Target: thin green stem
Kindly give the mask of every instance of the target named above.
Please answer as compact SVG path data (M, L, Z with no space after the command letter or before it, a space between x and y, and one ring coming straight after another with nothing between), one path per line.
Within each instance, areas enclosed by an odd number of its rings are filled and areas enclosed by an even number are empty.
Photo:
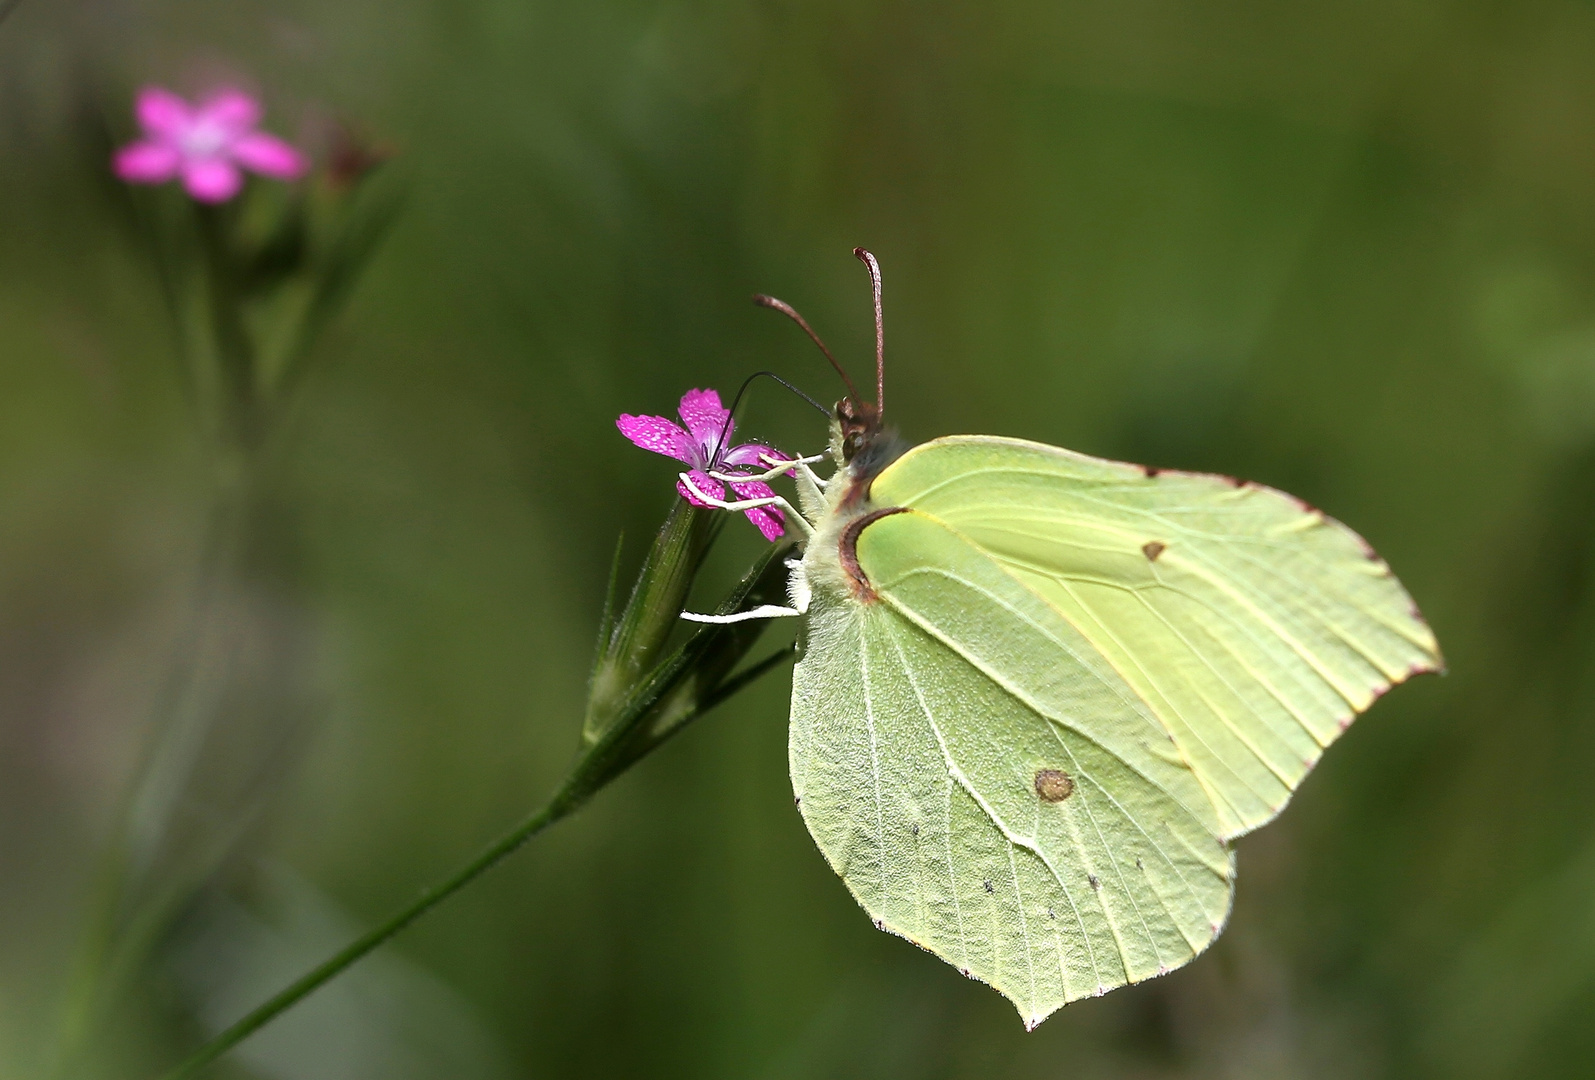
M263 433L262 403L258 394L255 348L244 319L236 256L231 239L231 222L228 208L196 205L199 236L207 268L206 284L218 373L222 381L224 414L228 420L224 429L246 452L256 445Z
M194 654L216 616L214 595L225 580L256 586L255 577L284 571L270 535L283 519L263 502L282 394L272 395L261 377L259 340L246 310L259 285L250 277L252 256L239 234L235 208L192 204L193 233L182 232L183 247L173 247L171 231L149 217L149 204L133 202L139 224L149 244L176 335L186 389L217 449L219 491L200 574L195 623L180 655ZM197 711L187 703L196 681L197 661L168 678L155 709L162 725L127 791L119 825L108 844L78 956L68 986L50 1076L70 1077L95 1034L181 909L218 868L246 830L252 815L245 813L197 856L196 864L155 888L135 854L162 850L181 795L187 791L202 743L221 716L214 704ZM315 282L312 307L317 329L333 316L392 215L368 221L357 236L345 227L335 275L322 274ZM311 332L301 326L295 355L309 351ZM19 0L0 0L1 21ZM263 551L272 556L269 566L259 563Z
M566 817L631 766L708 709L699 707L659 735L650 736L637 727L650 711L634 704L623 717L582 753L548 803L491 844L451 876L423 891L415 901L347 946L213 1038L173 1070L164 1075L161 1080L186 1080L410 925L414 921L480 877L549 826ZM726 684L725 692L713 696L715 706L791 655L787 649L759 663Z
M585 796L569 799L572 785L568 782L555 797L447 879L424 890L417 900L313 969L208 1042L162 1079L185 1080L196 1073L400 932L424 914L481 876L548 826L565 817L585 800Z
M185 703L193 689L193 665L188 662L167 672L148 714L157 728L121 797L116 828L101 856L79 950L71 969L49 1077L72 1076L78 1057L127 978L134 972L161 931L166 913L178 909L188 890L204 880L207 870L157 890L154 896L136 896L129 911L130 895L149 891L132 868L136 848L157 848L170 825L173 803L155 798L155 789L183 790L188 780L186 768L160 782L163 766L169 768ZM199 572L194 586L192 616L173 651L176 656L190 657L196 653L216 616L216 605L225 581L239 573L238 557L250 514L243 504L249 493L236 485L222 490L213 509L202 547ZM217 718L205 715L190 720L207 725ZM202 734L189 732L189 743Z
M727 678L728 671L762 633L763 623L704 626L645 677L638 679L611 719L583 749L549 802L443 881L426 889L416 900L306 974L206 1043L162 1080L186 1080L498 864L547 827L570 814L632 766L709 710L794 655L784 649ZM780 582L789 545L772 547L750 571L721 607L727 612L761 602ZM667 526L656 543L669 546L674 532ZM709 685L698 690L700 677Z

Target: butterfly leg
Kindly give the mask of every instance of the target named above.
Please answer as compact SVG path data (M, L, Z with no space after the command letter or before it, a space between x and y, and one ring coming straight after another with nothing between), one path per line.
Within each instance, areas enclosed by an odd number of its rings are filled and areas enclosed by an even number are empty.
M760 455L766 465L774 466L765 473L740 475L722 472L711 472L707 475L721 482L767 482L797 469L809 472L808 465L823 460L825 455L821 454L812 457L784 460L768 455Z
M827 481L821 480L805 463L796 471L795 486L799 504L810 521L818 521L824 515L826 508L826 500L825 493Z
M800 559L792 558L784 561L790 572L788 590L793 606L764 605L744 612L739 612L728 615L708 615L682 611L680 618L697 623L720 624L734 623L756 619L799 616L807 613L811 594Z
M760 458L766 464L774 467L762 474L739 475L725 472L713 471L708 474L719 482L756 481L767 482L782 475L793 475L796 482L799 506L803 508L805 518L811 521L816 520L824 511L824 492L828 482L817 475L809 466L826 458L825 454L788 460L769 454L761 454Z
M784 497L776 496L735 501L730 502L712 497L697 487L693 482L688 472L679 473L679 478L688 491L703 505L729 511L745 511L772 506L779 507L789 514L799 525L806 535L813 535L813 527L804 516L795 509ZM748 479L739 477L738 482Z
M811 457L800 458L790 463L798 473L818 490L823 492L827 486L828 482L817 475L809 466L813 463L824 459L828 455L822 454ZM765 456L765 460L770 461L775 460Z
M764 605L750 610L726 615L710 615L682 611L680 619L705 624L727 624L760 619L797 616L804 614L796 609L772 605Z

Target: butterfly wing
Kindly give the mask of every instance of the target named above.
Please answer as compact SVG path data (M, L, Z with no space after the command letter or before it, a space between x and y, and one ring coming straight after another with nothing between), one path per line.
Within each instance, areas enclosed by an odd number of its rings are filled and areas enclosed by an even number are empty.
M876 595L870 603L841 588L817 588L807 625L807 650L794 675L790 760L799 806L821 850L879 926L905 936L1008 995L1032 1027L1062 1003L1174 969L1216 938L1232 894L1230 839L1274 817L1328 744L1389 685L1440 664L1435 639L1388 568L1355 533L1283 493L1214 476L1149 470L1016 440L958 436L920 445L875 478L871 504L909 509L874 521L856 535L856 562ZM839 581L840 566L810 579ZM838 557L815 547L806 561Z
M1331 741L1381 694L1410 675L1441 666L1437 641L1399 581L1361 536L1299 500L1270 488L1206 474L1151 470L1018 440L963 435L922 444L878 476L871 493L876 505L913 507L958 533L1074 627L1122 678L1166 730L1210 797L1219 835L1230 839L1274 818Z
M881 600L867 605L837 591L817 590L807 625L807 648L794 676L790 758L800 808L821 850L878 926L906 937L1005 993L1031 1027L1066 1002L1158 974L1187 962L1215 937L1230 906L1231 854L1212 829L1206 795L1158 721L1089 641L1055 610L962 536L927 515L905 513L881 519L862 531L856 552Z

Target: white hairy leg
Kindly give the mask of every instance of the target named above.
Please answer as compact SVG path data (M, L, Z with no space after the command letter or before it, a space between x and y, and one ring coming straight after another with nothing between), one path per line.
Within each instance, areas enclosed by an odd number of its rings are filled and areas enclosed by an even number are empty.
M696 486L687 472L681 472L678 477L690 493L703 505L729 511L744 511L773 506L779 507L788 513L806 535L813 535L813 528L806 518L793 507L784 497L778 496L742 500L729 502L709 495ZM736 478L741 482L747 478Z
M679 618L697 623L712 624L727 624L760 619L797 616L804 614L796 609L770 605L764 605L750 610L727 615L709 615L682 611Z
M809 466L814 463L826 459L828 455L823 454L797 459L789 464L798 471L800 479L805 479L814 486L817 490L822 491L827 487L828 481L819 477ZM772 464L776 459L768 455L760 455L761 459Z
M801 468L806 471L809 464L823 460L826 456L822 454L813 457L784 460L768 455L760 455L761 459L766 465L773 466L769 471L758 474L739 475L721 472L708 472L711 477L722 482L768 482L779 477L792 470Z
M811 591L807 583L800 559L792 558L784 561L789 571L788 593L793 606L763 605L757 608L728 615L707 615L682 611L680 617L685 620L699 623L720 624L734 623L756 619L798 616L806 613L810 601Z

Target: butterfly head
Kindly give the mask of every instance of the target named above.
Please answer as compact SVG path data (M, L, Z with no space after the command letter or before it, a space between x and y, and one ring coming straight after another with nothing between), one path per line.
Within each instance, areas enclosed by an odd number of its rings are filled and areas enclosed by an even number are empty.
M860 401L850 396L843 398L836 403L832 427L831 450L834 457L840 465L849 465L860 452L874 442L881 430L881 416L879 408L872 403Z

